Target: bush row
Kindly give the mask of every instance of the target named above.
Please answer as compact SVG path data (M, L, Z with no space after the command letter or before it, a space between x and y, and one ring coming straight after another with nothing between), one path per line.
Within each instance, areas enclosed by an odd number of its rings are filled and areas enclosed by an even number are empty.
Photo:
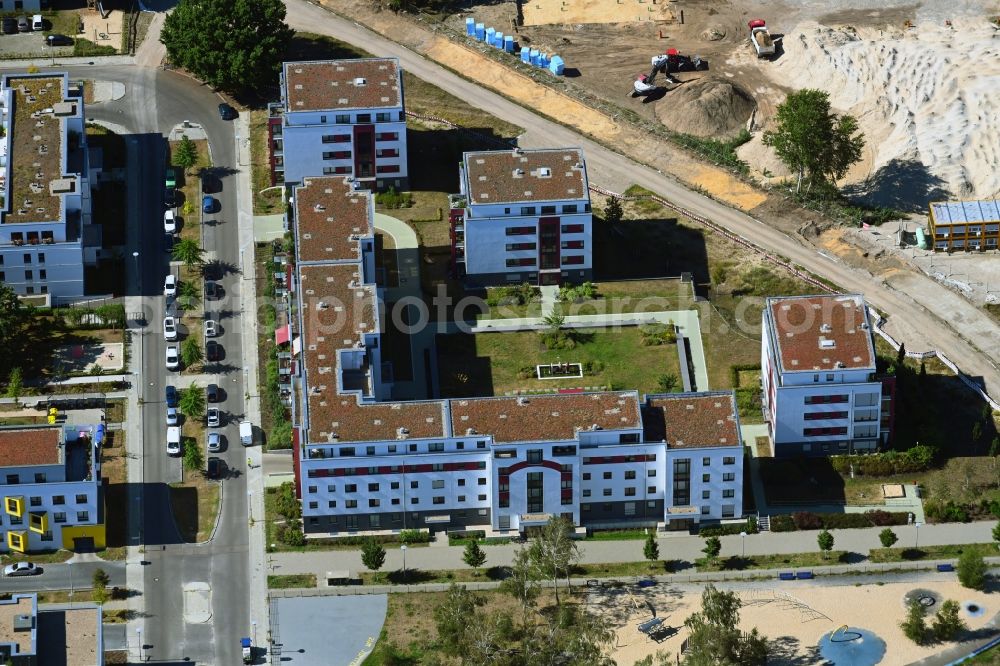
M837 529L877 527L905 525L909 522L909 512L890 512L882 510L873 510L864 513L820 514L809 512L798 512L791 514L776 515L770 518L770 531L775 532L784 532L802 530Z
M884 476L924 471L930 468L933 463L936 452L934 448L924 445L917 445L903 452L891 451L861 455L838 455L830 457L831 464L836 471L843 475L850 474L852 466L855 475L870 476Z
M929 522L968 522L972 520L986 519L991 517L1000 519L1000 501L983 499L978 502L962 503L930 499L924 502L925 515Z
M528 283L524 283L519 285L510 285L494 287L487 289L486 304L492 307L506 305L525 305L539 298L540 298L540 289L537 287Z
M429 543L432 535L428 532L422 532L418 530L402 530L399 534L395 534L368 536L355 535L335 538L322 541L340 545L358 546L363 545L373 538L377 543L387 544L392 543L410 544L423 543Z
M740 372L745 371L760 371L761 367L760 363L750 363L746 364L736 364L730 366L730 376L731 386L734 388L740 388ZM758 388L756 387L742 387L745 388Z

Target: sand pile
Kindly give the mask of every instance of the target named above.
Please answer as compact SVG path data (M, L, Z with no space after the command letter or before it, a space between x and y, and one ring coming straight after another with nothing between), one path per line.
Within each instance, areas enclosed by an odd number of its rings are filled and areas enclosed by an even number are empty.
M1000 81L1000 42L997 29L984 18L955 19L952 28L939 23L922 23L912 30L831 28L812 23L801 24L783 37L784 55L765 70L780 84L795 88L819 87L829 92L833 106L856 116L867 138L866 163L849 174L848 181L864 182L870 198L890 204L910 198L931 199L949 195L967 197L990 197L1000 195L1000 100L996 94Z
M709 78L701 78L680 85L667 93L664 99L657 104L656 113L659 120L671 130L703 137L730 137L736 135L746 124L755 107L755 102L749 93L732 83Z

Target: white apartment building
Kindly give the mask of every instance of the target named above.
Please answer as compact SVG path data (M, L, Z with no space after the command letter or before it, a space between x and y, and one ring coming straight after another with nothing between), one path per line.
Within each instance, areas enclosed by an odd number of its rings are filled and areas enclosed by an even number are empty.
M461 194L466 202L464 214L452 215L452 254L456 272L470 284L480 286L527 282L540 285L585 282L593 276L592 216L585 162L579 148L531 150L516 149L465 153L460 175Z
M3 551L21 553L65 548L73 550L82 545L98 548L105 548L104 506L101 493L100 454L93 442L93 428L76 426L46 427L0 430L0 492L3 496L4 510L0 520ZM85 545L77 540L87 540Z
M779 297L767 299L763 313L761 369L763 410L775 456L839 454L874 451L887 443L891 432L893 380L876 376L876 359L869 316L862 295L839 295Z
M0 124L4 132L0 140L0 191L4 197L0 209L0 280L20 295L50 295L55 302L75 299L84 295L84 266L96 264L101 243L100 226L92 223L89 167L82 94L70 90L67 74L16 74L0 78Z
M0 661L11 666L45 666L49 665L100 666L105 665L102 607L96 603L74 602L71 608L50 607L39 609L37 593L13 593L0 600Z
M36 13L43 8L42 0L0 0L0 11L5 13L12 12ZM48 3L44 4L47 8Z
M271 153L272 183L301 184L306 177L330 175L350 176L364 188L382 190L392 187L399 191L408 188L406 125L402 77L398 61L393 57L330 61L290 62L283 64L280 80L282 98L280 103L270 105L269 134Z
M698 523L742 516L743 460L736 404L732 393L679 394L640 398L636 391L393 402L380 352L380 288L373 282L372 195L341 178L310 178L294 191L296 270L293 290L299 316L293 326L292 347L299 356L293 384L294 460L305 531L315 534L420 528L522 530L543 524L553 516L564 515L580 526L644 525L683 529Z

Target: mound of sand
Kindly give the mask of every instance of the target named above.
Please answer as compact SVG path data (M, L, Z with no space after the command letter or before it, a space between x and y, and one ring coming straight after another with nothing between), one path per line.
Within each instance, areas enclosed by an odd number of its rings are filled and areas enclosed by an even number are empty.
M730 137L736 135L746 124L755 107L755 102L749 93L732 83L711 78L702 78L684 83L668 92L662 101L657 104L656 113L658 119L671 130L703 137Z
M766 70L780 84L794 88L820 88L828 92L835 108L855 115L867 139L865 163L851 172L847 180L862 184L870 198L891 204L904 202L907 197L942 198L949 194L967 197L993 197L1000 191L1000 103L996 92L1000 76L1000 49L996 28L984 18L955 19L952 28L940 23L919 23L914 30L831 28L812 23L801 24L783 37L784 55Z
M711 41L718 41L724 39L727 33L726 28L720 25L716 25L708 28L701 33L702 40Z

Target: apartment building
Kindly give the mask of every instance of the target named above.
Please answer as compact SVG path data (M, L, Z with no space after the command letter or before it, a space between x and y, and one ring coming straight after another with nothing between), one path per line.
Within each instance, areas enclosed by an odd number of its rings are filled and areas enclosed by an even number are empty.
M996 250L1000 241L1000 200L979 200L960 202L938 202L930 204L929 228L934 250L941 251L963 250L967 251Z
M888 443L891 434L893 414L892 405L894 386L891 378L880 378L876 372L876 359L869 316L863 297L858 294L767 298L763 314L762 349L762 406L775 456L843 454L874 451Z
M0 140L0 187L3 197L0 207L0 280L20 295L49 295L54 302L70 300L84 296L84 265L96 265L101 244L100 226L92 223L89 166L82 94L75 88L71 90L67 74L5 74L0 81L0 124L4 132Z
M408 189L405 110L402 78L398 60L394 58L358 59L284 63L280 74L281 102L270 105L269 132L271 155L272 184L300 184L308 177L330 175L350 176L365 189L383 190L393 187L398 191Z
M452 211L451 222L452 257L456 273L471 285L480 286L528 282L539 286L591 280L593 273L592 216L585 162L579 148L531 150L516 149L465 153L460 174L461 195L465 201L464 209Z
M42 9L48 7L48 1L43 4L41 0L0 0L0 11L5 13L10 12L36 13Z
M103 624L101 606L89 603L78 603L67 609L39 609L36 593L16 593L5 599L0 599L0 660L12 666L40 666L62 664L77 666L104 666Z
M3 496L4 510L0 520L0 531L3 535L1 550L23 553L63 548L75 550L79 545L102 549L105 545L104 511L100 480L100 453L93 442L93 427L66 426L62 427L42 427L0 431L0 492Z
M294 456L297 492L302 501L304 529L313 534L420 528L459 529L481 525L504 531L537 527L561 514L580 526L636 525L683 529L698 523L742 516L743 459L735 400L731 393L650 396L643 400L633 391L413 401L391 401L391 370L380 356L381 291L374 279L371 194L342 178L310 178L294 191L296 262L293 290L298 316L292 327L292 348L300 351L293 382Z

